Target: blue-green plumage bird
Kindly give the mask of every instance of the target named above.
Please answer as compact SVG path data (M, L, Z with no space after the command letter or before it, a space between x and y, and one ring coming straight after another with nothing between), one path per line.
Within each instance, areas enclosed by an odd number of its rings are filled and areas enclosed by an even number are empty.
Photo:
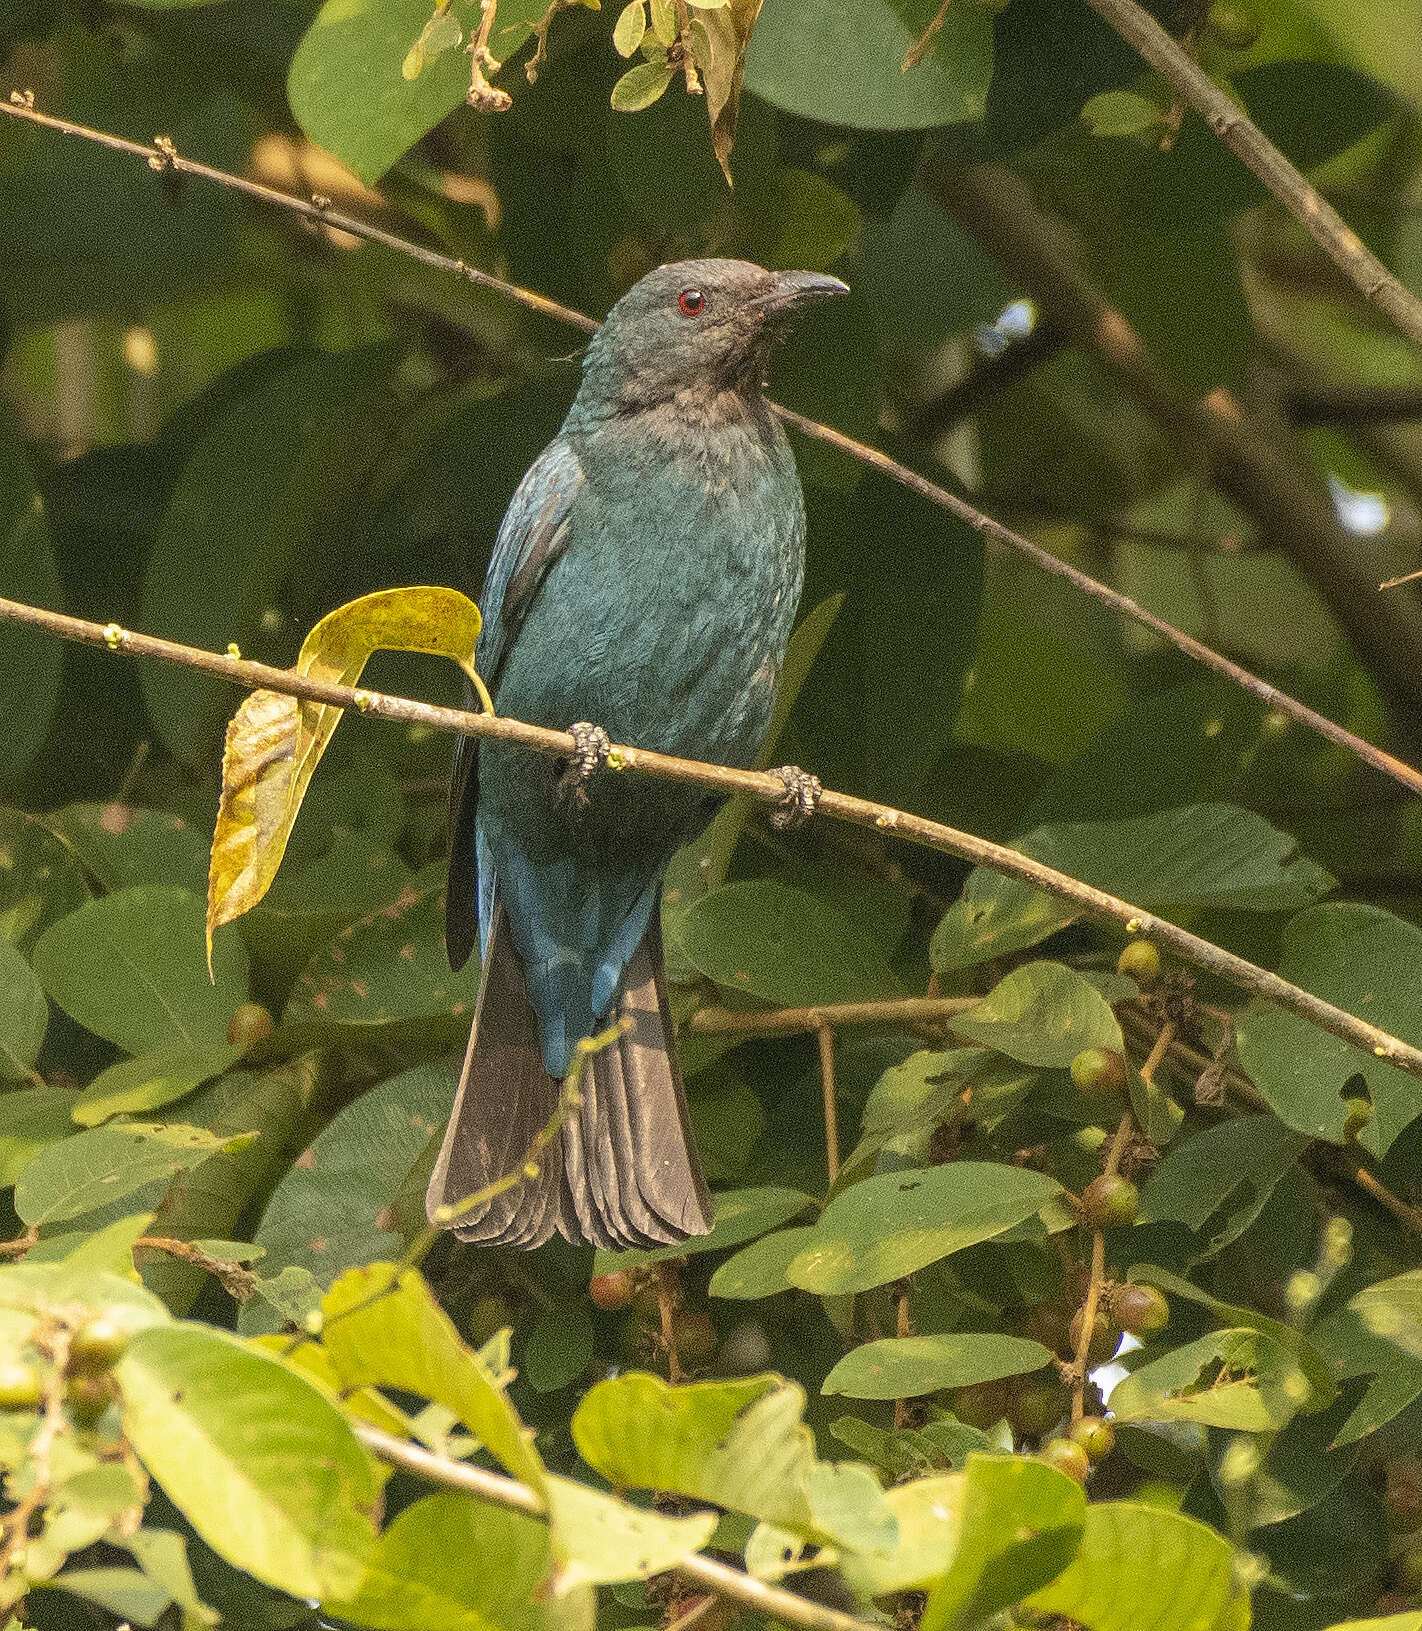
M790 447L762 392L769 349L806 302L845 290L838 280L810 273L773 274L743 261L701 260L660 267L619 301L587 350L581 387L558 435L528 471L503 517L481 599L485 621L476 659L500 713L558 729L592 721L615 741L732 765L750 764L763 738L803 579L804 500ZM582 1080L583 1100L532 1177L459 1223L462 1239L534 1247L555 1232L611 1249L672 1242L710 1229L711 1203L692 1144L663 984L658 905L667 862L707 818L706 794L685 784L602 773L587 784L545 755L465 739L455 762L446 938L456 968L479 940L484 962L476 1014L454 1110L428 1193L431 1215L514 1168L554 1108L574 1044L622 1015L632 1023L620 1043L595 1055Z

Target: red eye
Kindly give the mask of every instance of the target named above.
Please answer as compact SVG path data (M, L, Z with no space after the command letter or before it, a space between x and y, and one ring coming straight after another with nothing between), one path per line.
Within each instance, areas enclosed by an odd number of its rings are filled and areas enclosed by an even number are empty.
M700 289L692 287L681 291L678 300L679 309L684 316L694 317L700 314L704 308L706 303L704 294Z

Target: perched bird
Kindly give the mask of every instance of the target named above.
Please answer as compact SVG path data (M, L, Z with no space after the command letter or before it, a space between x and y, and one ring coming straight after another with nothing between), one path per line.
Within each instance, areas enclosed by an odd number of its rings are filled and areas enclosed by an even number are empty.
M580 1082L582 1096L531 1177L460 1220L457 1235L486 1244L535 1247L557 1232L610 1249L669 1243L710 1230L713 1209L692 1140L663 977L659 911L662 878L673 854L709 817L707 794L683 783L593 772L611 740L722 764L749 765L762 741L802 585L805 524L802 493L788 439L763 395L768 351L807 303L848 291L836 278L805 272L773 273L742 261L709 258L663 266L644 277L615 306L585 353L581 386L558 435L527 471L502 520L483 589L478 665L500 714L575 733L580 751L572 763L467 737L456 749L445 942L456 969L480 943L483 976L454 1110L427 1193L430 1216L515 1168L556 1107L575 1044L620 1017L629 1022L621 1041L592 1056Z

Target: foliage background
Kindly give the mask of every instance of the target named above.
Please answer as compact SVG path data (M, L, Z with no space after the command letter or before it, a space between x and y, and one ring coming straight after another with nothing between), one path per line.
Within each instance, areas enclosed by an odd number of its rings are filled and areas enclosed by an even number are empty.
M552 19L548 61L533 86L509 64L512 110L494 116L459 108L468 59L432 55L413 81L400 63L430 19L427 0L0 1L0 90L32 88L40 107L311 194L587 311L599 312L656 262L705 252L835 271L853 286L776 359L776 394L799 409L889 448L1034 537L1384 747L1417 753L1419 606L1413 590L1372 587L1418 564L1422 461L1417 353L1344 286L1303 233L1080 0L955 0L923 65L900 69L936 9L928 0L767 0L751 44L729 189L711 148L705 106L673 84L644 111L619 113L612 14L571 7ZM677 863L668 938L687 1014L937 993L995 997L955 1034L843 1028L835 1038L836 1091L848 1158L837 1280L804 1267L827 1177L813 1037L683 1038L699 1140L715 1187L730 1195L713 1248L691 1258L679 1331L687 1364L711 1380L773 1371L801 1385L822 1456L879 1466L883 1482L961 1467L985 1402L948 1391L1035 1359L985 1410L1028 1453L1056 1425L1046 1350L986 1350L991 1335L1061 1345L1090 1236L1035 1204L980 1235L967 1231L996 1174L1034 1168L1079 1191L1122 1106L1083 1097L1063 1069L1084 1040L1124 1046L1136 1068L1172 1018L1151 1102L1133 1085L1155 1152L1133 1149L1142 1221L1109 1235L1108 1267L1170 1292L1172 1324L1134 1360L1114 1453L1091 1476L1090 1503L1144 1526L1177 1506L1235 1547L1225 1586L1160 1626L1242 1623L1306 1630L1392 1609L1418 1625L1422 1346L1409 1274L1417 1263L1422 1098L1413 1080L1207 981L1153 1008L1113 971L1121 935L1063 922L1028 894L888 840L817 825L783 839L737 809ZM267 903L220 936L210 987L201 955L206 849L231 692L180 669L119 662L9 629L0 637L0 1179L29 1263L133 1271L173 1315L263 1332L305 1318L343 1270L396 1257L416 1234L431 1135L438 1131L473 980L451 977L439 942L443 778L448 746L414 729L347 725L317 778ZM303 633L334 605L385 585L447 583L475 591L508 494L553 431L575 386L577 353L566 329L335 231L312 231L225 193L0 122L0 590L13 597L268 661L292 661ZM1406 1037L1421 1035L1422 868L1416 801L969 530L820 444L797 443L810 517L806 670L774 757L811 766L829 784L1005 840L1160 912ZM1409 0L1263 0L1155 9L1402 277L1421 294L1422 27ZM447 1242L424 1267L460 1333L483 1343L507 1323L518 1373L508 1394L558 1473L634 1486L569 1425L588 1384L614 1367L663 1364L645 1291L629 1313L586 1299L593 1254L554 1243L530 1258L453 1250ZM313 1490L313 1512L345 1514L306 1575L274 1531L232 1543L152 1445L179 1432L143 1400L220 1342L142 1302L122 1426L163 1492L142 1532L182 1533L199 1591L227 1624L316 1624L297 1597L351 1607L377 1481L337 1416L310 1429L353 1458L340 1496ZM30 1592L24 1623L199 1623L146 1541L118 1551L144 1478L49 1504L53 1573L139 1571L134 1581ZM390 1596L361 1625L432 1624L423 1574L442 1553L509 1551L494 1508L454 1501L415 1520ZM565 1611L527 1602L549 1560L535 1549L487 1601L440 1599L437 1624L520 1627ZM37 1299L82 1304L140 1295L11 1268L0 1329L29 1364ZM247 1414L229 1377L234 1486L251 1473L252 1424L265 1411L293 1435L317 1408L262 1372ZM877 1579L856 1548L881 1508L863 1490L841 1577L789 1578L863 1611ZM370 684L452 703L458 677L443 665L382 657ZM903 1169L951 1175L931 1190L944 1234L926 1259L909 1234ZM73 1426L69 1478L113 1466L120 1411ZM1145 1528L1102 1564L1120 1601L1157 1591ZM743 1549L764 1501L738 1499L700 1467L674 1486L748 1520L716 1544ZM859 1342L894 1336L902 1316L928 1346L881 1356L890 1378L836 1371ZM676 1617L629 1577L601 1596L611 1628ZM1082 321L1081 291L1123 315L1146 351L1129 357ZM1030 1590L993 1601L934 1585L933 1623L966 1623ZM336 1362L336 1380L366 1379L438 1402L443 1384ZM228 1041L230 1013L249 997L280 1021L270 1039ZM1093 1627L1140 1624L1084 1593L1045 1602ZM36 1417L0 1442L18 1501ZM504 0L493 44L502 55L540 15ZM1182 1578L1200 1578L1207 1545L1188 1525ZM824 1513L791 1521L798 1543L825 1543ZM1069 1496L1052 1486L1056 1527L1079 1536ZM1026 1510L1017 1487L994 1489L998 1516ZM911 1624L919 1599L877 1594ZM386 1515L420 1492L398 1477Z

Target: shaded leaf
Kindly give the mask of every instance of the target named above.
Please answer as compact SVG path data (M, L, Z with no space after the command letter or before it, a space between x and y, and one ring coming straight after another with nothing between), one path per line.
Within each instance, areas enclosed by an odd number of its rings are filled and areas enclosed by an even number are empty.
M1033 1171L990 1163L959 1162L926 1170L881 1174L854 1185L836 1196L825 1209L811 1237L790 1264L786 1275L792 1285L826 1296L862 1291L903 1277L958 1250L1002 1233L1032 1216L1061 1191L1056 1180Z
M63 598L48 513L6 409L0 407L0 595L28 604L62 610ZM11 786L20 779L43 744L60 694L63 647L48 633L10 623L0 635L0 715L6 722L0 757L0 779Z
M553 1392L570 1384L584 1372L595 1357L595 1336L590 1315L580 1303L545 1310L533 1325L523 1351L521 1373L530 1386L539 1392Z
M1036 1341L996 1334L951 1333L876 1340L856 1347L835 1365L821 1386L824 1393L867 1399L899 1399L1035 1371L1052 1362L1053 1354Z
M48 1587L72 1593L140 1626L151 1628L172 1600L170 1593L140 1570L121 1567L99 1567L69 1570L46 1583Z
M72 912L90 898L90 892L74 852L41 821L18 810L0 807L0 936L21 949L29 949L38 935L50 924Z
M29 964L7 939L0 938L0 1079L19 1081L31 1079L33 1065L43 1043L48 1024L49 1013L44 991Z
M735 135L748 46L764 0L728 0L710 11L702 7L698 20L705 30L709 61L697 60L702 74L713 149L728 183L732 181L730 161Z
M1202 1130L1175 1148L1153 1171L1141 1190L1141 1221L1177 1221L1198 1232L1217 1211L1229 1205L1223 1221L1203 1247L1212 1254L1243 1232L1262 1210L1280 1177L1297 1161L1309 1141L1268 1115L1236 1118Z
M717 1268L708 1285L708 1293L714 1297L745 1299L767 1297L791 1288L786 1274L791 1263L815 1236L815 1227L811 1225L772 1232L742 1249Z
M599 1273L667 1260L685 1255L730 1248L779 1226L815 1204L812 1197L800 1191L767 1186L720 1192L714 1196L715 1222L711 1232L670 1246L646 1251L617 1252L597 1251L593 1272Z
M209 949L213 929L247 912L264 897L276 874L311 778L345 710L259 689L245 698L227 728L222 761L222 789L212 847L207 913ZM373 652L394 650L446 656L473 674L473 655L480 628L479 608L459 591L437 587L412 587L379 591L343 605L322 618L304 640L294 668L297 675L354 687Z
M248 964L245 946L231 932L215 943L212 981L204 965L204 912L200 898L182 889L141 886L128 888L90 902L46 930L33 949L34 969L52 1000L87 1028L133 1054L175 1045L225 1044L229 1016L248 996Z
M116 802L71 804L47 818L49 824L64 840L106 892L137 884L178 885L200 894L206 889L207 845L200 831L181 817L167 812Z
M157 1108L185 1096L206 1081L230 1068L244 1053L242 1045L209 1043L195 1046L182 1044L156 1050L106 1068L82 1091L73 1106L72 1119L82 1126L93 1127L120 1113L140 1112Z
M304 1596L337 1595L354 1590L375 1539L372 1516L384 1476L357 1441L337 1408L315 1387L278 1362L249 1349L227 1334L193 1324L145 1330L131 1342L114 1370L122 1393L124 1430L144 1464L200 1535L225 1559L270 1584Z

